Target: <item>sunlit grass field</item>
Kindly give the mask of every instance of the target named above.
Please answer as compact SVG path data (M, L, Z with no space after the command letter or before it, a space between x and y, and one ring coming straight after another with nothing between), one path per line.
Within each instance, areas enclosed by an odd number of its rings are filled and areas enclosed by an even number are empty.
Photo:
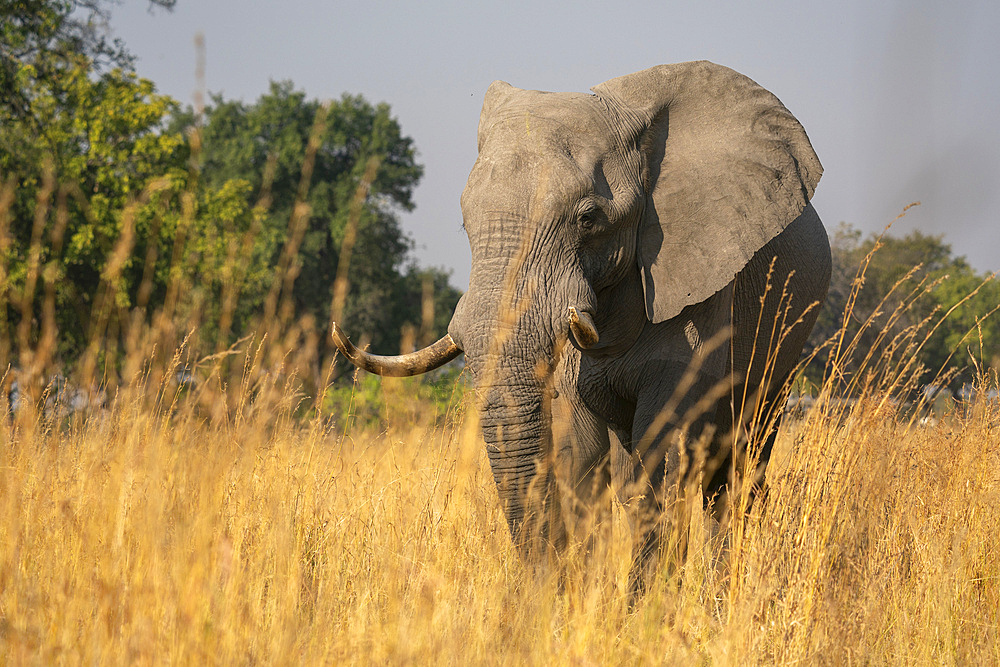
M921 420L928 406L906 406L897 399L916 388L914 361L931 319L894 336L886 326L872 348L843 333L831 341L826 379L811 411L783 419L765 491L746 512L738 494L721 525L693 484L679 490L664 515L665 545L643 595L633 598L628 582L634 544L625 509L609 489L604 518L585 539L544 565L526 563L511 542L479 433L473 395L458 381L450 395L413 379L330 383L345 367L333 359L328 329L279 305L279 290L295 280L275 281L269 313L246 338L208 353L197 340L201 309L122 312L110 330L111 291L123 261L106 268L91 338L76 369L58 367L52 279L41 268L41 235L31 241L28 289L22 299L17 356L3 332L0 391L0 664L733 664L1000 664L1000 404L995 373L980 371L979 399L940 407L935 420ZM347 283L338 273L332 313L341 312ZM40 319L34 315L34 280L45 282ZM845 371L850 356L865 357L858 372ZM125 259L131 246L120 239L112 256ZM171 294L200 294L182 283ZM862 266L844 322L862 282ZM873 314L863 327L879 329Z
M843 412L820 405L800 419L785 419L768 478L769 494L745 516L719 526L694 502L668 512L688 540L686 559L664 555L645 595L630 609L627 582L632 540L620 506L610 512L589 552L571 549L559 565L528 568L512 546L472 415L457 396L445 418L423 425L412 410L388 411L382 430L345 426L344 420L292 418L301 397L279 384L188 391L144 374L102 408L77 417L23 406L0 423L0 663L340 664L344 663L447 664L1000 664L1000 407L994 399L956 406L934 426L924 427L887 407L861 402ZM406 380L383 382L388 406L406 403Z

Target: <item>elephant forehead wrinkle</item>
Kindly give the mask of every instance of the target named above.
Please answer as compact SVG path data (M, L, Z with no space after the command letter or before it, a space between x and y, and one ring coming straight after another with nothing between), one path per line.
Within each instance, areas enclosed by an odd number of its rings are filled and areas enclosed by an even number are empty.
M611 144L600 141L600 130L581 131L578 127L565 126L561 124L545 123L530 134L516 131L510 131L507 127L497 132L484 144L484 153L518 157L533 165L542 160L551 160L560 158L577 163L588 165L598 162L602 156L612 149Z
M546 144L549 149L561 143L566 144L572 141L571 149L609 148L617 136L610 124L608 115L592 95L549 94L542 96L529 96L495 112L484 134L491 139L501 138L505 144L519 139Z
M463 206L469 213L494 218L504 215L511 218L557 214L565 210L567 203L573 203L594 191L594 179L575 161L565 156L535 153L529 154L523 153L509 159L491 160L477 165L474 176L470 177L470 184L463 196Z
M555 129L571 133L592 133L607 125L605 117L589 104L581 104L576 101L566 101L562 104L550 104L550 99L538 103L514 106L500 110L496 113L488 129L507 128L523 134L530 134L536 130L543 132Z

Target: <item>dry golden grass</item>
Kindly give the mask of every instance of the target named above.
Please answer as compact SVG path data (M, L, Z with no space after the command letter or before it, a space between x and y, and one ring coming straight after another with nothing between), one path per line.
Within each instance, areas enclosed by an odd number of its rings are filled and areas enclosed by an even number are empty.
M110 409L63 427L27 410L0 421L0 655L5 663L190 664L482 663L519 664L710 664L849 663L999 664L1000 645L1000 405L985 400L923 429L885 410L859 403L845 416L823 408L783 428L769 477L769 496L744 519L719 528L693 502L685 517L690 547L679 568L666 557L645 596L630 610L625 586L631 547L627 525L617 510L588 556L572 550L554 571L529 571L511 545L484 454L472 429L456 416L444 427L419 429L400 422L384 433L341 433L334 424L295 422L277 400L269 409L207 416L182 400L169 410L150 407L145 391L122 390Z
M840 362L857 351L858 341L831 340L831 361L819 408L781 430L766 498L721 528L705 515L699 495L668 509L667 551L642 598L630 609L627 582L633 542L620 507L597 530L591 551L571 547L557 566L528 568L512 546L476 427L454 409L443 426L425 426L403 385L384 382L387 428L380 433L353 430L324 416L300 419L310 408L324 407L296 392L330 382L322 342L329 334L283 308L291 282L280 267L256 343L190 363L184 350L169 358L183 331L198 331L198 309L185 320L173 309L118 319L136 326L104 336L110 309L102 310L74 381L79 388L103 385L114 396L107 406L68 416L44 402L43 386L54 374L55 323L45 317L35 346L26 323L19 348L18 383L26 399L13 414L0 403L0 663L178 664L650 664L915 663L1000 664L1000 404L987 399L955 411L932 429L896 415L888 399L909 382L921 332L908 330L887 344L891 354L872 360L875 376L846 376ZM171 384L181 366L200 381L192 388ZM122 357L121 372L101 372L101 351L109 361ZM340 313L346 288L342 275L331 311ZM33 307L33 288L21 296L25 323ZM860 396L847 411L828 396ZM43 313L55 308L51 289L42 300ZM670 547L687 539L686 557ZM120 265L105 270L110 286ZM120 240L115 258L130 251Z

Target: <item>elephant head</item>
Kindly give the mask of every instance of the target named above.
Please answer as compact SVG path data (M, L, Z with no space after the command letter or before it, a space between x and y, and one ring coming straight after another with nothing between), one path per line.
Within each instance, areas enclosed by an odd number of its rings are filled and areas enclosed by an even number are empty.
M659 66L604 82L592 89L593 94L553 93L517 89L504 82L493 82L486 94L478 129L478 157L462 196L463 221L473 251L470 287L459 303L445 339L407 358L383 359L353 350L339 331L341 349L358 364L376 372L403 374L436 366L464 351L481 401L481 427L511 531L522 542L529 531L545 536L556 506L547 458L551 447L548 382L568 341L576 354L598 359L619 356L631 347L646 326L667 321L727 287L755 253L786 228L806 207L823 170L802 127L775 97L742 74L705 61Z

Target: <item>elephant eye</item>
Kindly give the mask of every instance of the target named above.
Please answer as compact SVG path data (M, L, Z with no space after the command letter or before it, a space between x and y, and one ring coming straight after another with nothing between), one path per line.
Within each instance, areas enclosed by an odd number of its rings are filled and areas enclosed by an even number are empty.
M587 209L580 212L578 216L578 224L585 229L589 229L593 227L597 219L597 211L594 209Z

